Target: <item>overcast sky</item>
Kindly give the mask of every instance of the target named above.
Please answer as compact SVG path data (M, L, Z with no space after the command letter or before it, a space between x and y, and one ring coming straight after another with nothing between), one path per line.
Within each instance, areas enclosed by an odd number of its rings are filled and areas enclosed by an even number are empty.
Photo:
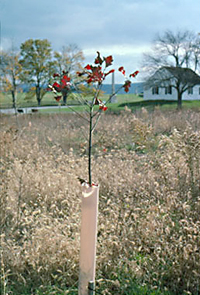
M63 45L76 44L83 50L86 59L86 63L92 63L96 55L97 49L104 56L112 54L114 58L114 68L123 65L129 73L139 69L142 59L142 54L150 49L154 38L157 33L161 34L165 31L169 29L175 32L178 30L190 30L197 34L200 32L200 0L47 0L0 0L1 43L1 48L6 49L13 43L17 48L23 42L30 38L35 39L47 39L51 42L53 49L57 50L61 49ZM116 76L116 82L120 81L121 77L119 72L119 77ZM137 82L141 79L138 74Z

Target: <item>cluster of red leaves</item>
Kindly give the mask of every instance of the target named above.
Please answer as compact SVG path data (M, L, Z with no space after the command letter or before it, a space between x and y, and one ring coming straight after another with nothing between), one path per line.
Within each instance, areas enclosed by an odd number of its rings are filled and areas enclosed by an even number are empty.
M51 87L51 85L49 86L50 90L54 92L55 96L53 97L59 102L64 94L69 92L71 87L71 82L70 84L71 79L70 78L67 74L68 74L67 72L63 71L62 76L56 73L52 76L55 78L59 80L59 82L55 81ZM63 95L57 95L57 93L61 93Z
M105 111L109 108L106 106L104 106L106 105L102 102L103 101L98 98L96 98L95 103L95 105L99 105L99 109Z
M106 57L101 57L100 53L97 50L97 56L95 59L94 63L95 65L94 66L89 64L85 67L83 72L77 72L78 76L86 75L86 81L88 84L96 82L100 85L102 84L103 80L105 80L106 76L115 71L114 69L111 70L107 72L103 71L102 70L102 65L104 62L105 66L105 70L108 66L112 65L113 59L113 57L111 55ZM135 72L129 75L129 78L126 77L125 69L122 65L118 70L124 75L126 79L123 86L126 93L127 92L128 92L130 88L131 84L130 78L135 78L139 72L140 71L135 71ZM102 108L105 109L105 108L106 107Z
M105 62L105 66L107 67L111 65L112 65L113 59L113 57L111 55L106 57L101 58L99 51L97 51L97 58L95 60L95 64L97 64L102 65L103 63L104 62Z
M77 72L77 75L80 76L85 75L86 77L86 81L88 84L98 82L99 85L102 84L103 80L105 80L106 76L114 72L115 70L113 69L107 72L105 72L105 69L111 65L112 65L113 59L113 58L111 55L106 57L101 57L99 52L97 50L97 56L94 62L95 65L94 66L89 64L85 66L83 72ZM102 66L104 62L104 70L102 70Z
M122 66L118 69L126 78L126 81L125 81L123 86L126 93L127 92L128 92L131 85L131 81L126 77L126 74L125 70L123 66ZM128 78L135 78L139 72L140 71L136 71L134 72L128 76L130 77Z
M113 62L113 58L112 55L105 57L101 57L100 53L97 50L97 56L94 61L94 65L88 64L85 66L82 72L77 72L78 77L83 76L84 76L87 84L94 83L98 83L99 87L100 86L107 76L115 71L114 69L107 71L107 67L111 66ZM57 94L58 92L63 94L69 91L71 86L70 79L66 72L63 71L63 73L62 77L58 74L54 74L54 78L60 79L59 80L59 84L58 82L54 82L54 84L49 88L56 94L55 98L58 102L60 100L62 96L58 96ZM123 87L125 92L128 92L130 88L131 84L130 78L135 78L139 72L140 71L136 71L129 75L127 79L125 70L123 66L121 66L118 70L124 75L125 79L125 81L122 87ZM99 109L105 111L107 110L107 108L102 101L98 98L96 98L95 103L95 105L99 105Z

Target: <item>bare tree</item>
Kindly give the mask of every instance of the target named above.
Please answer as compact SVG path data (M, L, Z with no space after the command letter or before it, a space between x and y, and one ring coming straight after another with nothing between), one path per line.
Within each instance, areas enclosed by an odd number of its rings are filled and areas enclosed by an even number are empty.
M193 59L194 67L194 71L199 73L200 71L200 32L196 38L195 38L193 43L192 45Z
M76 82L77 77L76 73L82 70L82 64L84 60L84 58L82 50L75 44L72 44L68 46L63 46L61 51L59 52L54 52L55 64L55 72L61 77L63 76L63 72L70 76L71 80L72 78L75 84ZM64 91L62 95L63 97L63 103L66 104L67 100L67 96L69 95L70 91Z
M190 68L195 69L194 60L194 46L196 42L194 33L190 31L179 31L174 33L168 29L163 35L157 35L153 42L152 51L144 54L143 67L149 72L154 71L163 66L186 67Z
M153 86L166 87L166 83L171 83L171 86L177 90L177 98L178 108L180 108L182 104L182 95L188 88L199 84L200 80L199 76L194 72L198 69L200 62L200 47L199 49L200 42L199 38L195 37L194 33L190 31L179 31L175 33L168 30L162 35L157 35L153 43L152 52L144 54L143 66L143 70L146 74L146 83L147 87ZM169 75L166 77L165 72L166 74L166 68ZM185 70L178 70L183 68Z

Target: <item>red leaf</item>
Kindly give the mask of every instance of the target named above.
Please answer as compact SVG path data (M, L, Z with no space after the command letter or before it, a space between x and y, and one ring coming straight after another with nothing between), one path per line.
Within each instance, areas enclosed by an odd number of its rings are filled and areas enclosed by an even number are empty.
M111 55L109 56L104 58L106 64L106 68L107 67L111 65L113 61L113 57Z
M85 66L85 69L90 70L93 68L88 64L89 65Z
M53 74L54 79L55 77L59 77L60 75L56 73Z
M125 71L123 66L121 66L118 70L124 75L125 75Z
M62 79L61 82L61 84L62 82L61 87L65 87L67 84L65 79Z
M112 73L116 70L113 69L109 71L110 72L105 73L105 77L111 73Z
M126 93L127 92L128 92L131 85L131 81L127 80L127 82L126 80L123 86Z
M135 71L135 72L129 75L129 77L133 77L134 78L139 72L140 71Z
M97 55L98 55L95 60L95 64L100 64L100 66L103 62L103 60L100 55L99 51L97 51Z
M104 111L105 111L109 108L108 107L104 105L100 105L99 108L100 109Z
M89 85L92 81L93 83L93 80L91 76L90 78L88 78L87 82Z
M54 82L53 86L56 90L56 88L60 88L60 84L59 84L56 82Z
M88 79L87 83L96 82L97 82L101 83L103 78L103 74L101 70L101 67L99 66L91 66L92 73L89 73L88 75Z
M57 99L55 100L59 102L61 100L62 96L57 96L53 98Z
M71 78L66 75L64 75L63 78L66 82L70 82L71 79L69 79Z
M98 104L99 105L99 109L105 111L109 108L103 104L105 103L101 102L103 101L98 98L96 98L95 104Z

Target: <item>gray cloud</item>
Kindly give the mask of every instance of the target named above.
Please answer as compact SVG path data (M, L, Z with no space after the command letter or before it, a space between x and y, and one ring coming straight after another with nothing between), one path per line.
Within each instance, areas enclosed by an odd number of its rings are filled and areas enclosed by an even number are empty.
M10 39L18 46L27 39L32 38L48 39L56 50L60 49L64 45L75 43L85 51L87 60L93 56L89 52L94 48L94 56L96 50L114 51L118 60L124 60L128 68L132 64L137 64L141 57L142 51L149 48L156 33L161 33L166 30L188 29L198 33L200 29L200 9L199 0L180 0L100 0L64 0L33 0L0 0L0 18L2 29L2 43L3 47L7 47Z

